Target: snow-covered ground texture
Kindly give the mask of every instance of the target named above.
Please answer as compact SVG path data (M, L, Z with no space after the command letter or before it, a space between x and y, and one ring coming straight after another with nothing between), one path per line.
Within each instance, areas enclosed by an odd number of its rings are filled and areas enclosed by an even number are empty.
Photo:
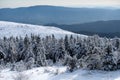
M7 37L14 36L14 37L18 36L22 36L23 38L27 33L28 36L32 34L36 35L40 35L42 37L48 36L54 34L56 38L64 37L66 35L73 35L78 36L85 37L85 35L80 35L67 31L63 30L59 28L46 26L41 26L35 25L25 24L12 22L2 21L0 21L0 37L5 37L3 36Z
M53 66L55 67L44 67L36 68L29 70L21 72L11 71L9 69L1 70L0 73L0 80L120 80L120 71L114 71L110 72L106 71L108 72L104 71L97 71L93 70L95 71L83 70L77 70L71 73L72 72L68 72L66 67L57 67Z

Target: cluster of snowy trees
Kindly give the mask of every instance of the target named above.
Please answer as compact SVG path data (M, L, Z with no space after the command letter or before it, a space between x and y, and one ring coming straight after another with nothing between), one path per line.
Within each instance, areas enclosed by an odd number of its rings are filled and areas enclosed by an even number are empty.
M4 37L3 39L0 39L0 65L3 66L8 66L12 69L10 70L15 70L22 71L20 70L30 69L34 67L46 66L55 64L59 63L59 64L68 66L68 68L71 72L72 70L81 68L93 70L93 69L104 70L115 70L120 69L120 39L118 38L109 39L107 38L100 38L100 37L96 35L94 36L90 36L85 38L69 36L66 35L64 38L58 39L55 38L54 35L50 36L42 37L34 35L31 35L29 38L26 34L26 37L12 37L8 38Z

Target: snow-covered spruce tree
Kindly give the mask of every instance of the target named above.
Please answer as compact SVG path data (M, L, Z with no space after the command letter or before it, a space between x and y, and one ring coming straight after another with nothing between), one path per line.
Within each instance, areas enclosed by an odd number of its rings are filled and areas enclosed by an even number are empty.
M65 56L67 53L66 49L65 51L64 39L62 37L60 40L59 39L56 47L56 50L54 56L56 62L62 61L61 62L62 65L63 63L62 64L63 60L64 62Z
M102 56L103 61L102 64L103 62L103 67L101 67L105 70L116 70L117 68L116 62L114 62L114 59L113 48L112 44L108 43L108 45L106 45L103 57Z
M87 51L86 44L83 44L81 40L80 42L76 43L76 45L74 51L76 54L77 59L81 59L82 57L86 56Z
M29 36L28 38L27 34L23 40L23 43L19 45L21 46L19 47L24 47L20 49L22 51L19 52L19 56L20 60L24 60L25 62L26 58L26 54L29 53L29 52L26 52L30 49L29 45L30 43ZM22 46L22 44L23 44L23 45ZM31 53L31 50L30 52Z
M18 57L16 44L16 41L14 41L14 38L11 38L10 45L9 44L9 49L10 49L8 54L11 54L11 62L13 63L17 61Z
M116 52L114 52L114 57L115 55L114 59L117 63L117 69L120 69L120 46Z
M7 55L3 52L2 45L0 45L0 69L4 68L5 63L4 60L6 56ZM0 41L1 41L1 40L0 39Z
M3 60L6 56L4 52L3 51L2 52L0 48L0 60Z
M38 35L36 42L37 40L36 54L35 52L36 56L36 65L39 66L44 66L48 63L46 63L46 58L45 53L46 55L45 47L44 49L43 43L39 36Z
M44 47L46 50L46 59L49 59L47 60L51 59L53 62L54 63L58 62L60 58L61 59L62 59L64 54L65 49L64 46L64 40L63 39L59 39L59 40L54 37L54 35L50 36L47 36L45 40L43 40L44 46L46 47Z
M76 39L72 37L74 36L71 35L69 41L70 41L69 44L69 54L73 57L76 53L74 51L76 44L75 46L76 42Z
M66 35L64 40L65 48L69 53L70 51L69 52L70 49L70 44L68 36Z
M55 54L56 56L58 46L58 42L56 38L55 38L53 34L51 38L51 36L47 37L46 38L46 43L48 44L45 45L47 53L47 57L48 59L52 59L54 64L55 62L56 64L56 59Z
M18 51L18 57L17 61L21 61L22 60L22 56L24 48L24 39L21 37L18 38L18 42L17 49L18 47L17 53Z
M113 40L113 47L114 45L116 49L119 49L120 47L120 38L115 37Z

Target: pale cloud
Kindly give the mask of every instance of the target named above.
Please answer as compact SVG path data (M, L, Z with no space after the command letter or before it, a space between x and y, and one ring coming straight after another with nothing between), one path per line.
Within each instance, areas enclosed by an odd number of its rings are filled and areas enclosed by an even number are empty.
M0 0L0 8L5 8L6 7L10 8L19 7L29 6L40 5L48 5L63 6L67 6L71 7L72 6L77 7L75 6L80 7L86 7L87 5L87 7L91 6L95 7L93 6L106 6L113 7L120 6L120 0Z

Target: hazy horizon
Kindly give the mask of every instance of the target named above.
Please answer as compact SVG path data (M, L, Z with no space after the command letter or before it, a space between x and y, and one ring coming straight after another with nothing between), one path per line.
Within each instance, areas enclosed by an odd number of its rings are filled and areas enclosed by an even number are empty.
M96 7L100 7L105 8L103 7L114 8L120 8L120 0L105 0L107 1L103 0L73 0L75 1L71 0L61 0L63 1L59 0L43 0L45 1L41 0L0 0L0 8L11 8L26 7L40 5L44 5L57 6L72 7L79 7L77 8L81 7L85 7L89 8L93 7L91 8Z

